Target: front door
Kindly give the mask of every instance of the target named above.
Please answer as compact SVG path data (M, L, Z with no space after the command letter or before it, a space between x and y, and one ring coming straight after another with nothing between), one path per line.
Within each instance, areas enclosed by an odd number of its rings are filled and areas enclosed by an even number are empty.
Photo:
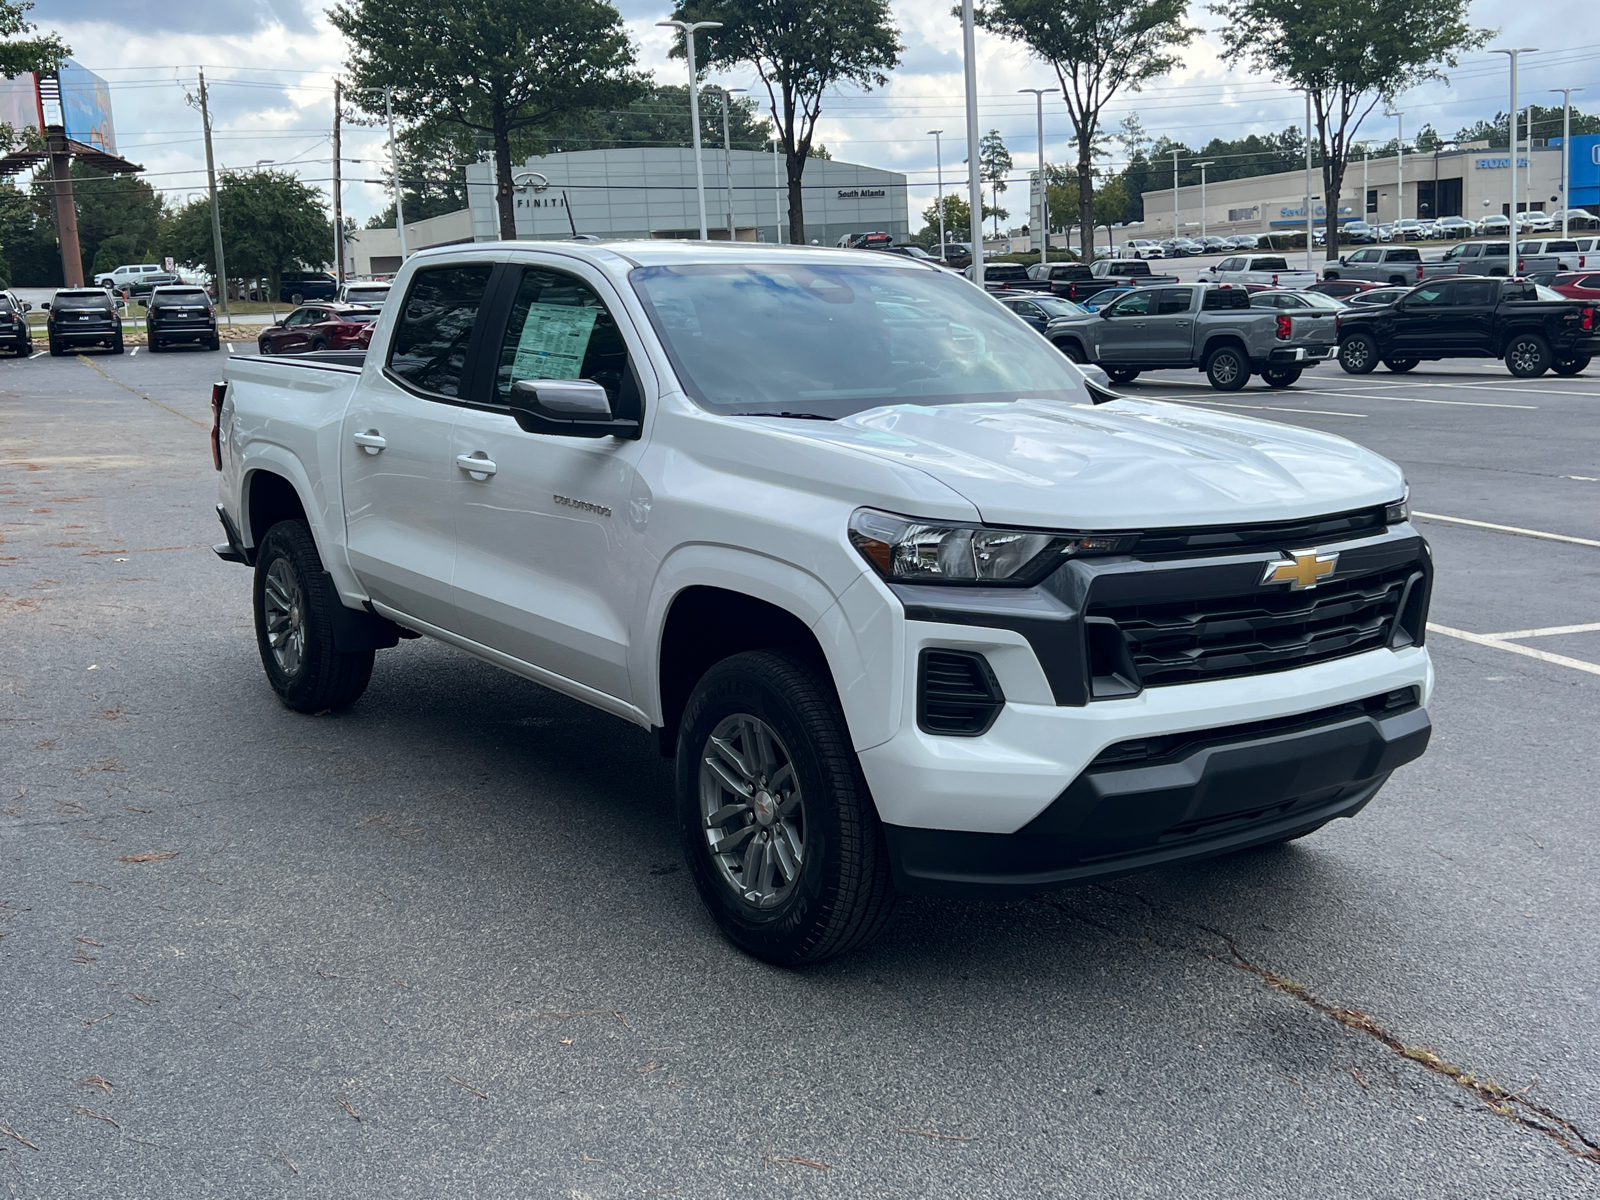
M1395 306L1392 331L1385 357L1400 359L1419 357L1438 357L1444 350L1452 292L1457 284L1433 282L1421 285L1414 289Z
M632 698L627 666L630 619L637 590L647 578L643 536L649 496L635 469L645 443L613 437L580 438L523 431L506 407L513 382L526 379L587 379L606 387L616 416L643 419L638 339L613 316L622 306L607 304L610 286L597 274L575 265L571 271L528 266L514 269L499 294L511 293L508 316L492 323L502 333L487 403L463 407L453 432L451 494L457 541L453 590L463 636L563 678L626 702Z
M470 346L493 265L487 262L419 270L412 279L394 329L385 371L367 370L344 417L339 445L349 561L374 601L434 626L452 630L456 622L451 580L456 548L448 494L454 475L450 435L471 382L464 377Z
M1090 333L1094 346L1094 361L1106 364L1131 364L1147 362L1146 342L1147 324L1153 301L1158 293L1153 289L1143 289L1131 293L1113 302L1101 311L1101 318Z

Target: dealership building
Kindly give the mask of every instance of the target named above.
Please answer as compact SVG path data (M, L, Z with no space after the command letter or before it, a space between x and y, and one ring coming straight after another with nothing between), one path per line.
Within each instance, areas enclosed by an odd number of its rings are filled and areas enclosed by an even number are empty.
M1490 150L1486 143L1469 143L1440 150L1394 157L1352 160L1346 171L1337 220L1341 223L1363 219L1362 192L1365 178L1365 220L1380 224L1403 218L1464 217L1471 220L1509 212L1511 157L1507 148ZM1208 235L1291 233L1304 228L1306 220L1305 172L1297 171L1206 183L1204 190L1203 228ZM1559 138L1546 143L1538 141L1517 158L1517 210L1551 211L1570 206L1561 201L1562 152ZM1195 237L1202 229L1202 187L1179 187L1175 205L1173 188L1144 191L1142 236L1160 238L1178 234ZM1600 212L1600 135L1572 138L1570 205ZM1320 168L1313 168L1311 202L1314 224L1327 224Z
M605 239L698 238L699 224L694 153L688 148L624 148L554 154L529 159L514 170L516 235L519 240L563 240L576 233ZM909 239L906 179L903 174L827 159L809 159L804 174L805 240L831 246L848 233L887 232L899 244ZM789 240L788 194L781 161L770 152L706 148L702 151L708 235L714 240L735 240L770 243ZM433 245L500 239L493 162L482 162L466 167L469 208L407 226L407 252ZM395 229L375 229L352 234L347 271L359 275L398 270L400 251Z

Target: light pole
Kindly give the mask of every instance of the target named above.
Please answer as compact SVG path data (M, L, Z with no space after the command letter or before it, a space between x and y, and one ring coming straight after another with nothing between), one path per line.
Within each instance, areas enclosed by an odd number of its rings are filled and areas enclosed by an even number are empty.
M1179 152L1175 149L1173 153L1173 196L1174 238L1179 237Z
M1580 86L1579 87L1553 88L1548 90L1562 93L1564 97L1563 110L1563 133L1561 186L1562 218L1562 237L1566 238L1569 232L1570 188L1570 97L1572 92L1586 90ZM1531 157L1531 138L1530 140L1530 159Z
M1306 90L1306 101L1305 172L1306 266L1307 271L1313 271L1314 222L1312 206L1312 102L1310 91ZM1335 226L1336 214L1328 214L1325 224L1327 238L1335 238Z
M1201 238L1202 244L1206 236L1207 220L1206 193L1206 168L1214 164L1215 160L1208 160L1190 165L1194 167L1198 167L1201 173Z
M1048 243L1048 187L1045 166L1045 148L1042 117L1042 95L1060 92L1057 88L1040 89L1036 88L1019 89L1019 94L1030 93L1036 96L1037 129L1038 143L1038 174L1040 191L1039 222L1042 233L1041 238L1040 265L1047 263Z
M771 137L773 149L773 157L775 197L776 245L784 245L783 227L782 194L783 190L779 162L779 150L780 136L775 130Z
M984 281L984 264L982 238L982 201L974 21L974 0L962 0L963 49L964 55L966 132L968 155L969 231L974 250L972 257L973 280L981 289Z
M1370 153L1370 143L1362 142L1361 147L1364 156L1363 163L1363 215L1361 219L1363 224L1367 223L1369 209L1368 209Z
M944 247L946 239L945 216L942 201L942 150L941 137L943 130L927 131L936 139L936 207L938 215L940 247L938 257L943 258L945 251Z
M1397 128L1396 143L1397 147L1396 224L1404 217L1403 164L1404 147L1403 138L1403 112L1391 111L1386 110L1385 115L1397 119Z
M673 28L684 34L689 75L689 92L692 128L692 140L696 170L699 219L699 240L704 241L708 240L705 190L701 146L697 91L697 74L695 58L694 35L698 30L721 28L722 22L704 21L691 23L674 20L669 20L655 23L661 27Z
M734 206L734 192L732 180L730 125L729 113L732 92L744 93L747 89L740 88L732 89L723 87L723 122L728 215L728 240L732 243L735 239Z
M1517 244L1516 208L1517 200L1517 128L1518 94L1517 80L1518 56L1522 53L1536 52L1537 48L1527 47L1495 49L1491 52L1507 54L1509 61L1510 104L1509 108L1510 188L1509 220L1510 256L1514 273Z

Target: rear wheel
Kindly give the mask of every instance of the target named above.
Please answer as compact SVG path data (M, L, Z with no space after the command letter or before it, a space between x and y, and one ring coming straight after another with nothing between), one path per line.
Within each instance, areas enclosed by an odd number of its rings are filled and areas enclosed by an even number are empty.
M1139 376L1140 370L1135 368L1121 367L1106 367L1107 374L1112 381L1119 384L1131 383Z
M1407 282L1403 276L1391 276L1389 280L1390 285L1397 286L1402 286Z
M695 687L684 714L677 745L676 786L679 821L690 868L702 898L726 936L747 953L779 966L800 966L853 950L880 934L892 914L894 895L883 833L847 733L844 718L831 682L807 660L788 652L756 651L738 654L713 666Z
M123 354L125 349L123 337L119 335L111 344L110 351L114 354Z
M1512 337L1506 349L1505 362L1511 374L1519 378L1536 378L1552 366L1552 356L1548 345L1541 336L1533 334L1517 334Z
M1572 376L1582 373L1591 363L1591 356L1580 356L1560 359L1553 364L1552 368L1557 375Z
M276 523L262 540L257 559L253 591L258 650L271 687L285 705L299 712L312 713L345 708L360 698L370 679L375 652L369 650L342 654L334 647L332 607L341 603L330 586L308 525L302 519Z
M50 356L63 356L65 352L61 345L53 338L48 342Z
M155 336L151 335L148 339L147 348L151 354L160 352L165 348L161 342Z
M326 351L328 347L327 343L323 338L314 338L310 345L310 349L314 352Z
M1276 368L1270 367L1262 370L1262 379L1270 386L1276 388L1282 388L1290 386L1299 380L1303 372L1303 368L1296 366L1292 367Z
M1326 281L1338 281L1341 277L1338 272L1330 271L1325 271L1323 278Z
M1216 390L1228 392L1240 390L1248 383L1251 373L1249 362L1242 350L1233 346L1223 346L1212 351L1206 361L1205 372L1212 387Z
M297 291L290 294L290 299L292 304L297 307L304 303L304 297L303 293Z
M1338 357L1342 369L1351 374L1366 374L1374 370L1379 360L1376 342L1369 335L1358 333L1349 336L1340 343Z
M1405 373L1415 368L1419 363L1419 359L1383 359L1383 365L1390 371L1396 373Z
M211 337L206 345L206 349L210 351L219 351L221 347L220 336L214 333Z

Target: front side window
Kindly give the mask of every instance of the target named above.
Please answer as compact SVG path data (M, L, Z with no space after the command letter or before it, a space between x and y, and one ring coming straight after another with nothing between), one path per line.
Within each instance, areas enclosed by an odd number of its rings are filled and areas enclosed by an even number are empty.
M1453 301L1454 288L1448 285L1434 284L1421 286L1412 291L1405 306L1408 308L1435 307L1449 306Z
M388 369L405 382L420 389L451 398L461 395L468 347L492 268L489 263L419 270L413 279L392 338Z
M1238 258L1227 258L1217 265L1216 270L1220 272L1232 272L1241 269L1242 260Z
M1149 314L1152 300L1156 294L1150 291L1136 291L1127 295L1110 306L1107 314L1112 317L1141 316Z
M502 403L508 399L513 383L524 380L547 379L587 380L605 387L617 416L637 419L637 412L623 412L625 393L634 394L628 379L628 351L616 322L598 294L585 281L563 272L531 267L524 270L513 305L497 366L496 389Z

